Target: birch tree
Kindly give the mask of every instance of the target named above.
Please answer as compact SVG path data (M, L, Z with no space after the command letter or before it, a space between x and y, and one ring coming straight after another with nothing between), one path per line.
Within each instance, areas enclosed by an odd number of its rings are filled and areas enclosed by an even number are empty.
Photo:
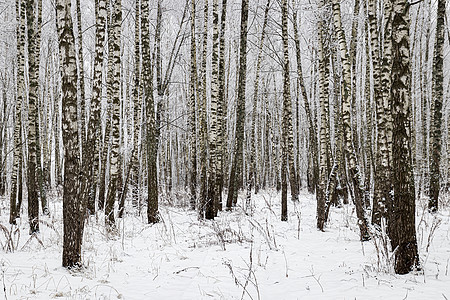
M282 197L281 201L282 205L281 220L286 222L288 217L287 214L287 168L289 164L289 174L291 189L291 196L293 201L298 200L297 182L297 178L295 170L293 150L293 139L292 116L292 106L290 90L290 69L288 43L288 4L287 0L282 0L281 4L282 18L282 31L283 53L283 105L282 128L282 156L281 169L282 191Z
M135 0L135 16L134 57L134 86L132 86L132 92L134 103L133 119L134 125L132 159L135 157L139 158L140 144L141 116L142 103L141 92L142 91L141 84L141 37L140 33L141 23L141 5L140 0ZM141 193L140 188L139 160L135 158L132 162L132 177L134 185L133 188L133 201L132 199L133 206L140 210L141 203L140 198Z
M390 221L395 232L391 236L392 249L396 249L394 266L396 274L405 274L411 271L418 263L418 254L415 223L415 190L411 154L411 96L410 86L411 82L410 55L410 45L409 30L410 26L409 3L404 0L396 0L393 2L392 19L392 68L391 79L393 134L392 150L393 156L393 168L395 172L393 179L394 202L393 202Z
M103 209L104 192L103 195L100 190L101 185L102 185L99 167L100 155L101 130L100 113L103 81L104 63L104 59L107 12L107 4L106 0L100 0L95 2L96 35L95 40L95 59L92 89L91 114L89 124L89 129L94 136L88 135L88 142L86 146L93 155L92 172L92 176L90 179L90 184L91 184L89 193L88 208L92 214L95 210L95 201L98 200L98 208ZM97 195L97 188L98 190L98 198Z
M107 226L111 230L113 230L115 225L114 212L114 205L116 198L116 194L121 188L121 174L119 157L120 131L119 125L120 121L120 64L121 59L120 55L122 12L121 0L115 0L111 6L112 14L110 29L109 44L108 48L109 53L108 66L108 97L112 99L111 116L112 122L111 126L112 134L112 138L110 160L110 177L105 209L105 214Z
M383 97L381 85L381 57L377 17L376 0L370 0L368 6L368 18L370 26L371 52L373 70L374 92L374 99L376 104L377 128L376 170L374 179L375 183L372 216L372 221L374 225L381 226L381 219L385 214L385 209L386 203L390 198L390 194L391 188L390 184L389 157L389 150L387 144L386 129L387 117L389 106L385 103L389 100Z
M80 181L79 176L80 165L79 154L79 142L77 120L77 72L75 42L71 12L71 0L57 0L56 7L57 26L59 41L60 62L62 75L62 116L64 155L65 162L64 165L63 210L64 235L63 240L63 246L62 265L67 268L78 268L82 266L81 257L81 248L84 226L84 212L81 210L82 206L82 199L79 193L79 185Z
M226 26L227 4L227 0L222 0L220 27L219 40L219 68L218 72L219 82L219 91L221 91L218 96L218 116L219 120L218 127L218 138L217 142L218 160L218 168L219 172L217 175L218 187L219 201L217 209L222 211L222 196L225 174L225 169L224 165L225 161L226 149L225 139L226 133L226 114L227 110L226 101L225 70L225 34Z
M200 143L200 189L198 213L199 219L203 219L205 216L205 212L208 199L207 172L207 146L208 142L207 131L207 83L206 69L207 63L208 25L209 18L208 16L209 8L208 4L209 0L205 0L204 5L204 26L202 50L201 72L201 76L199 85L201 86L200 105L199 129L200 133L199 135Z
M219 80L218 75L219 61L218 57L219 45L219 30L218 25L219 21L218 8L218 0L213 0L213 7L212 11L213 23L213 37L212 60L211 91L210 127L209 137L208 141L210 162L209 161L208 188L208 194L205 217L207 219L214 219L215 213L214 207L218 205L220 195L218 194L219 190L219 182L217 179L217 174L220 173L218 161L219 160L217 148L219 123L218 108Z
M40 28L36 28L37 23L35 19L36 17L34 1L28 1L26 7L28 39L28 75L29 79L28 102L28 151L27 178L28 200L28 214L30 226L30 233L39 232L39 200L36 174L37 166L37 156L36 127L37 111L36 106L38 98L39 78L39 51L40 47L37 43L41 39L38 37Z
M196 143L197 139L196 94L196 88L198 79L197 76L196 32L195 22L196 18L196 5L195 0L191 0L190 34L190 64L189 99L189 113L188 122L190 134L189 137L190 161L190 208L195 210L197 195L197 145Z
M16 218L18 215L20 206L18 204L21 200L21 190L17 194L18 185L21 189L22 175L21 169L22 169L21 163L23 154L22 149L22 106L25 90L25 79L24 75L25 59L24 53L25 49L25 16L26 4L25 0L16 0L16 12L17 26L16 30L17 48L17 86L15 111L14 134L14 141L13 145L14 149L13 156L13 166L11 178L10 210L10 218L9 220L10 224L16 224Z
M143 61L142 70L143 92L145 103L147 126L146 131L147 155L148 181L147 186L148 190L147 211L147 220L150 225L159 222L158 201L157 159L157 129L155 111L155 105L153 95L153 75L150 45L149 17L150 11L150 0L142 0L141 5L142 16L141 21L142 26L141 30L142 38L142 44L147 46L142 47L142 57Z
M435 212L438 210L438 204L440 188L440 167L442 147L442 112L444 93L443 85L444 79L444 74L443 70L444 64L444 20L446 13L446 1L442 0L438 0L437 15L435 45L434 50L433 73L433 103L432 108L433 120L431 133L432 137L431 147L432 149L430 175L430 199L428 207L430 211Z
M329 154L327 145L329 138L329 123L328 118L329 114L328 85L328 80L327 75L330 71L326 70L329 68L327 58L325 52L325 31L324 16L320 15L318 22L318 49L319 79L319 86L320 92L319 96L320 106L320 114L321 122L320 120L319 145L319 157L320 161L319 166L319 185L316 192L317 204L317 228L322 231L324 230L325 222L325 213L326 209L325 205L327 196L327 192L326 188L328 175ZM323 1L320 1L320 8L324 7Z

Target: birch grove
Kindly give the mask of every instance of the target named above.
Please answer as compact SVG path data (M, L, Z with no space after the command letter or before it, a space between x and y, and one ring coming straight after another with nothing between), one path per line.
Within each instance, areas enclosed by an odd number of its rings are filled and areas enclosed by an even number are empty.
M22 216L28 219L29 233L38 240L40 227L59 207L54 201L62 202L64 225L62 265L68 269L84 265L82 253L84 223L101 219L111 240L121 234L119 226L127 216L144 217L147 224L168 223L160 214L170 207L182 207L202 224L215 224L224 216L240 212L252 218L260 191L271 191L280 207L275 214L288 224L301 216L302 195L310 195L315 201L317 236L326 231L335 209L348 208L354 216L347 221L358 227L360 241L370 243L385 239L395 272L401 275L420 268L421 256L415 224L422 201L426 201L427 213L436 218L447 207L450 189L450 33L448 29L449 9L446 0L409 2L404 0L303 1L157 0L90 1L7 0L0 3L0 51L0 198L6 200L10 226L19 226Z

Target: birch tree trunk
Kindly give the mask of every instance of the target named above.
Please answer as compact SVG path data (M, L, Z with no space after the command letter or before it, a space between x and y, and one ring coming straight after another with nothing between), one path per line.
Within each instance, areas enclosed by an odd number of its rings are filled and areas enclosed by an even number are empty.
M330 156L327 145L329 140L329 122L328 118L329 114L329 88L327 75L329 72L328 60L325 53L325 47L324 43L325 35L325 30L324 17L319 15L318 28L319 35L318 39L319 43L318 48L319 78L319 86L320 92L319 97L320 105L320 119L321 117L320 126L319 157L320 161L319 166L319 184L316 192L317 204L317 228L322 231L324 230L326 209L325 205L327 197L327 191L326 189L328 177L328 168ZM320 7L324 8L324 2L320 0Z
M440 166L442 147L442 115L443 99L444 97L443 92L444 72L443 74L444 60L444 20L446 12L446 1L442 0L438 0L437 16L436 33L436 37L434 51L433 74L433 95L434 109L431 113L433 114L433 120L431 132L432 134L431 151L430 186L430 197L428 207L430 211L435 212L438 210L438 203L440 188Z
M384 110L385 123L384 130L385 130L384 134L380 139L381 144L377 150L380 152L381 158L381 162L385 166L380 170L385 172L384 177L385 180L381 187L384 194L381 199L385 201L382 216L384 212L387 225L387 233L392 239L391 235L395 230L395 224L390 222L392 218L393 202L392 196L393 186L393 173L395 169L393 163L393 150L392 143L393 137L392 90L392 78L391 74L392 70L392 55L393 51L392 44L393 18L393 1L384 1L384 17L385 21L384 30L384 37L381 67L381 87L383 102L381 109Z
M147 134L146 138L147 148L148 187L147 220L149 224L153 224L159 222L158 202L158 190L157 167L157 132L153 93L153 73L150 46L150 40L149 21L148 17L150 13L150 0L142 0L141 9L143 18L141 19L142 25L141 29L142 39L142 44L147 46L142 47L142 56L143 62L142 69L143 93L146 107L147 129Z
M104 66L104 52L106 15L106 0L95 1L96 32L95 43L95 56L93 85L92 96L90 106L90 113L89 120L87 124L87 134L86 141L83 147L83 166L89 187L86 186L83 190L85 202L87 209L90 214L95 214L95 209L96 189L98 182L99 153L100 133L101 129L100 122L101 98L102 94L102 81Z
M37 186L41 203L42 210L45 215L49 215L49 211L47 202L46 191L44 185L44 175L42 163L41 158L41 152L43 151L45 155L45 143L41 145L41 134L39 118L39 110L40 104L39 97L40 93L39 88L39 74L40 52L41 38L42 16L42 0L37 0L37 17L36 24L35 41L36 45L35 54L34 54L37 59L35 72L38 72L35 76L37 82L36 95L35 116L34 123L35 121L36 139L35 138L36 146L36 158Z
M132 161L132 177L133 187L132 204L138 211L140 214L141 206L141 194L140 187L141 177L139 173L139 157L141 145L139 138L140 136L142 119L141 118L142 114L141 112L142 108L141 91L142 91L141 84L141 37L140 33L141 23L141 5L140 0L135 0L135 16L134 59L134 85L132 88L132 94L134 103L133 120L134 124L133 141L133 149L132 156L138 157Z
M79 63L78 72L79 76L78 79L78 83L80 90L80 106L81 116L80 120L81 140L83 144L85 141L86 128L85 123L86 116L85 113L85 101L86 97L85 90L85 83L84 66L83 43L83 35L81 22L82 22L81 10L81 6L80 4L81 0L76 0L77 19L78 41L78 59Z
M281 168L282 186L282 205L281 220L286 222L288 218L287 213L287 164L289 167L289 180L291 187L291 196L293 201L298 201L298 191L297 180L293 150L294 146L293 139L292 114L292 106L290 90L290 67L289 60L288 37L288 4L287 0L282 0L281 4L282 14L282 27L283 55L283 104L282 135L282 164Z
M25 59L24 55L25 49L25 14L26 4L25 0L16 0L16 10L17 26L16 30L17 46L17 95L15 109L14 136L14 141L13 145L14 149L13 158L13 166L11 178L10 212L9 224L16 224L16 217L18 216L20 207L17 203L22 201L20 196L18 199L17 187L22 180L21 171L21 162L23 154L22 147L22 136L21 132L22 122L22 107L25 91L25 79L24 75ZM19 194L21 195L20 189Z
M106 202L105 211L106 223L108 230L115 231L114 205L116 198L116 193L121 189L121 174L119 157L120 131L119 125L120 121L120 64L121 59L120 54L121 34L122 12L121 0L115 0L111 8L112 12L112 19L110 29L109 43L108 76L108 96L112 101L111 117L112 121L112 139L110 159L110 177Z
M64 153L64 179L63 206L64 242L62 260L62 265L67 268L79 268L82 266L81 257L81 248L84 226L84 213L81 209L82 200L79 193L79 185L80 181L78 177L80 168L79 153L79 146L77 116L77 72L75 42L71 14L71 0L57 0L56 7L58 36L59 37L60 62L62 74L62 109L63 113L62 117Z
M210 157L208 177L208 196L206 205L205 218L208 219L214 219L215 213L215 206L218 206L219 202L219 196L218 192L219 190L217 176L219 172L217 144L218 138L218 129L219 125L218 106L219 83L218 72L219 63L218 59L219 43L219 32L218 25L219 21L218 10L218 0L213 0L213 8L212 12L213 22L213 37L212 60L211 97L210 120L209 142L208 140L209 148L209 157Z
M189 137L190 161L190 187L190 208L195 210L197 197L197 147L196 140L197 142L196 117L196 88L198 79L197 77L196 38L195 33L196 5L195 1L191 1L191 24L190 32L191 36L190 53L190 70L189 93L189 113L188 122L190 134Z
M208 194L207 177L207 110L207 93L206 89L207 79L206 77L208 33L208 10L209 12L208 4L209 0L205 0L204 5L204 26L202 50L201 75L201 81L198 86L201 86L200 105L199 129L200 133L199 140L200 138L200 186L199 205L198 209L199 219L203 219L205 215Z
M99 156L94 158L94 170L94 178L98 178L98 209L103 210L105 206L106 174L106 165L108 158L111 122L110 117L110 102L107 97L107 105L105 111L105 133L103 139L101 132L101 127L99 122L97 142ZM98 15L96 49L96 56L99 62L102 59L101 63L96 65L99 69L101 67L102 72L108 72L102 68L107 64L103 63L104 50L109 40L105 40L108 12L106 0L99 0L98 5ZM98 69L94 79L93 96L97 95L100 101L102 97L103 75ZM100 167L97 166L100 161Z
M231 209L232 205L236 205L238 195L238 191L242 184L243 158L243 149L245 114L245 94L246 88L247 50L247 34L248 12L248 0L242 0L241 11L241 19L239 56L238 88L236 116L236 129L233 161L230 175L227 202L227 209Z
M7 81L6 76L2 76L2 88L0 94L0 102L3 107L0 106L1 112L1 117L2 115L0 126L0 196L3 197L6 192L6 178L5 165L7 157L8 149L8 143L5 141L7 136L7 124L9 118L7 114Z
M386 128L387 116L389 112L384 100L389 100L383 98L381 82L381 70L379 34L378 29L376 0L370 0L368 6L368 16L370 27L371 51L373 71L374 91L374 99L376 104L377 128L376 170L374 180L375 187L374 194L372 216L372 223L377 226L381 226L381 219L386 215L386 204L390 197L391 186L390 181L390 171L389 150L387 145Z
M40 45L37 45L38 37L38 32L41 28L36 28L35 12L34 1L31 0L27 2L27 12L28 48L28 71L29 83L28 106L29 110L28 115L28 154L27 177L28 199L28 214L30 226L30 234L37 232L39 232L39 205L37 180L36 176L37 162L36 124L37 114L36 104L38 99L39 77L39 51Z
M415 223L415 192L411 153L411 105L410 90L411 80L409 30L410 26L409 3L405 0L395 0L393 4L392 33L392 85L391 89L392 97L393 141L393 168L396 173L393 177L394 199L391 222L396 231L391 237L392 248L396 249L394 269L397 274L405 274L409 272L419 263L417 245Z
M217 179L219 203L216 208L218 210L222 210L222 194L224 182L226 148L225 142L226 130L226 122L227 110L226 99L225 72L225 31L227 11L227 0L222 0L222 10L220 18L219 47L219 92L220 90L218 101L217 113L219 120L217 129L218 135L217 140L218 164L217 168L220 172L217 175Z
M222 0L221 17L220 23L219 44L219 90L220 91L218 98L218 116L219 120L218 129L218 142L217 146L218 156L218 167L219 173L217 174L218 188L219 201L217 209L222 210L223 203L222 196L225 175L225 167L226 147L225 143L226 131L226 117L227 113L226 98L225 71L225 34L226 24L227 4L227 0Z

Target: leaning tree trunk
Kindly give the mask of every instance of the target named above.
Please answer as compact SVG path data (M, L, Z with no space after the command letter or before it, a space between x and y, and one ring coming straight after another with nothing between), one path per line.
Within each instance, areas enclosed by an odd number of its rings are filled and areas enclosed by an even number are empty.
M364 200L365 194L360 172L357 162L356 152L353 144L351 126L351 68L346 44L345 35L342 26L341 19L340 2L337 0L333 0L333 13L335 28L338 40L339 48L343 70L343 83L342 90L343 112L342 120L344 125L344 141L345 147L344 149L349 169L349 173L354 190L355 203L361 241L369 240L368 223L364 208Z
M84 213L81 209L82 200L79 193L79 169L80 165L79 158L79 146L77 122L77 89L76 85L77 79L77 72L75 43L71 13L71 0L57 0L57 25L59 40L59 46L62 75L62 118L64 153L64 174L63 209L64 239L62 261L63 266L69 268L78 268L82 266L81 257L81 248L84 225Z
M238 79L238 89L236 115L236 127L234 151L235 155L234 154L232 165L229 182L227 201L227 209L231 209L232 205L236 205L238 195L238 191L242 184L243 158L243 149L245 114L245 100L246 80L247 58L247 34L248 12L248 0L242 0L241 11L240 45L240 51Z
M20 208L17 204L17 189L18 185L21 186L18 182L22 182L21 169L21 162L23 153L22 150L21 134L22 114L22 105L25 91L24 89L25 79L24 75L25 59L24 55L25 47L25 14L26 4L25 0L17 0L16 3L17 29L16 28L17 36L17 95L15 109L14 136L14 141L13 145L14 149L13 156L13 166L11 178L10 212L10 218L9 220L10 224L16 224L16 219ZM20 197L19 200L21 202Z
M39 51L40 45L37 45L38 38L37 37L40 28L35 28L36 24L35 19L34 1L28 1L27 6L27 19L28 41L28 75L29 79L28 112L28 153L27 178L28 200L28 214L30 225L30 233L34 233L39 231L39 205L37 179L36 177L37 161L36 125L37 113L36 104L38 99L39 81Z
M438 210L438 203L440 188L440 166L442 147L442 120L443 94L443 88L444 76L443 72L444 60L444 20L446 12L446 1L442 0L438 0L435 48L433 67L433 97L432 101L434 102L433 109L433 120L431 132L432 136L432 140L431 145L432 149L430 175L430 198L428 206L430 211L435 212Z

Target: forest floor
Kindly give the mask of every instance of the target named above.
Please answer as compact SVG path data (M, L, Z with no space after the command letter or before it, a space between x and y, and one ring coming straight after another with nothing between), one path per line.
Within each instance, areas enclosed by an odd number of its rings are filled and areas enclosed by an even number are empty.
M232 212L221 212L215 221L198 221L196 213L179 205L164 203L160 207L162 221L154 226L146 224L145 214L138 216L132 212L117 221L118 233L113 237L107 237L102 216L91 217L85 228L83 250L84 270L71 272L61 267L62 243L62 198L50 197L51 216L42 216L38 238L29 238L26 212L21 218L18 226L12 229L8 223L7 199L1 199L0 266L0 298L6 299L237 299L450 299L450 207L446 206L435 216L426 211L426 201L422 198L417 205L417 233L422 270L405 275L394 275L392 268L392 253L385 248L385 240L382 235L362 244L359 239L354 208L350 205L331 209L330 216L325 232L316 230L315 196L303 192L298 203L289 202L289 222L280 222L280 195L274 191L264 191L253 197L255 208L253 216L246 215L240 206ZM8 252L7 235L13 243Z

